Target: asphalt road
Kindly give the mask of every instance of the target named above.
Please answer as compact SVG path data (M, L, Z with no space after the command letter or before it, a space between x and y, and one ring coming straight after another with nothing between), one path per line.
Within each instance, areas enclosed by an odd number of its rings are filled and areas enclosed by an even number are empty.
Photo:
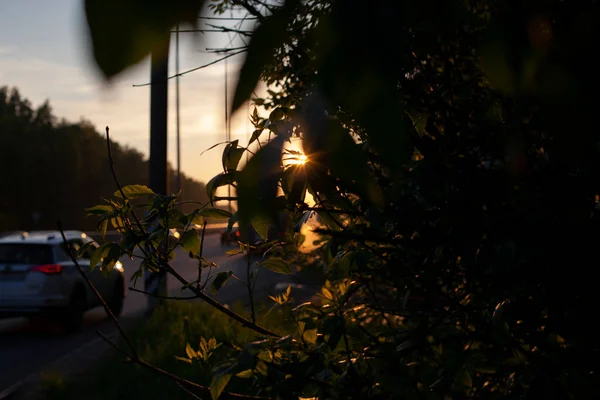
M110 334L116 329L107 318L103 309L97 308L86 312L85 328L82 332L75 334L67 334L51 321L31 321L23 319L0 320L0 392L30 374L38 371L46 365L89 341L98 337L97 330ZM224 252L237 246L220 246L218 233L205 236L204 255L220 267L213 269L213 274L223 271L231 271L242 279L246 278L247 261L243 255L227 256ZM262 268L255 291L262 294L283 291L294 276L276 274ZM225 303L230 303L236 300L246 301L248 294L246 287L234 279L230 279L215 297ZM128 291L121 320L126 320L141 314L145 311L147 300L144 294ZM185 278L192 281L197 278L197 266L182 250L170 264ZM169 296L189 296L191 292L181 290L181 284L169 275L168 282ZM128 279L136 271L139 264L139 260L122 259ZM143 280L139 279L135 287L143 290Z

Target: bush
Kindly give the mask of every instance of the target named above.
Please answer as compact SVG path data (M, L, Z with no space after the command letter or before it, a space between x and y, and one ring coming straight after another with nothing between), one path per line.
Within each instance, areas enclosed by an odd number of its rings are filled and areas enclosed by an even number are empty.
M598 398L597 361L600 357L597 335L588 327L597 305L592 268L600 235L600 138L597 127L596 101L600 80L587 54L594 54L599 34L598 2L553 0L544 2L423 0L365 2L356 0L307 1L285 0L262 15L262 1L217 2L210 5L219 13L241 5L258 19L234 97L234 110L250 98L259 78L271 86L267 96L253 100L266 114L255 111L251 118L255 130L247 147L228 142L223 154L223 171L206 185L211 202L218 187L234 184L238 206L234 219L243 230L251 225L265 239L274 225L285 243L295 242L294 225L316 211L323 240L320 252L326 278L321 305L302 304L290 311L297 328L292 337L282 339L254 324L246 324L266 337L260 344L243 348L214 368L211 384L217 395L231 376L241 372L254 379L256 392L274 397L461 399L466 398ZM127 239L115 255L154 240L151 233L129 225L127 202L120 201L103 218L123 218ZM169 198L156 196L146 226L162 233L171 220L188 223L195 215L180 215L169 209ZM287 163L281 158L300 157L283 146L292 136L301 138L307 163ZM104 19L92 14L99 25L90 24L95 35L96 55L113 54L111 45L102 50ZM290 270L285 259L272 258L263 265L283 273ZM108 76L115 74L116 57L96 60ZM168 258L150 254L150 267L168 268ZM182 244L196 257L196 238ZM242 169L238 165L244 151L254 152ZM152 17L144 10L136 24L151 23ZM204 206L199 215L216 212ZM177 9L170 16L182 18Z
M259 336L206 304L190 301L170 301L163 307L158 308L151 318L141 320L128 333L141 359L157 367L201 385L209 386L212 378L212 369L232 355L235 349L257 340ZM73 393L60 398L85 399L128 399L132 398L155 399L190 399L189 395L173 383L171 379L143 367L130 362L122 354L112 354L88 375L66 383ZM285 335L286 327L280 311L262 312L261 324ZM239 393L248 393L252 391L247 379L232 377L228 387ZM218 346L206 360L202 360L201 340L207 345L214 338ZM244 313L248 311L240 306L233 306L234 311ZM191 352L200 353L189 362ZM118 344L125 348L125 342L121 339ZM54 379L51 389L55 393ZM66 384L61 380L60 389ZM293 325L288 324L288 330Z

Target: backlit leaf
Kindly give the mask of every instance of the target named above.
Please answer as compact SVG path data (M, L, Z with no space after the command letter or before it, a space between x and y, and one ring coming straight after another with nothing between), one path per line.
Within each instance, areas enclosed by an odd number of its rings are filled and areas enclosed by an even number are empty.
M187 356L191 359L193 359L197 357L197 353L195 351L188 342L187 344L186 342L186 352Z
M96 215L103 216L108 214L112 214L114 211L113 207L109 205L97 205L90 208L86 208L85 210L88 216L92 215Z
M215 374L211 380L210 389L212 400L217 400L229 382L232 374L230 373L223 373L221 374Z
M290 274L292 271L290 267L286 261L281 258L274 257L264 260L261 265L274 272L284 274Z
M236 178L235 172L228 172L217 175L210 180L206 185L206 189L209 201L212 203L216 192L219 187L231 184Z
M302 335L305 342L306 342L310 344L316 344L317 336L317 330L316 328L314 329L309 329L304 331Z
M183 234L180 239L182 247L188 252L190 252L197 255L200 251L200 247L201 243L197 231L194 229L190 229Z
M150 188L144 185L129 185L122 187L122 191L126 198L130 200L146 196L150 196L155 194ZM114 196L121 198L123 197L122 192L118 190L114 192Z
M219 289L223 286L225 285L225 284L231 276L233 274L230 272L219 272L215 277L212 282L211 287L213 294L216 294Z
M244 153L245 149L237 147L239 140L235 140L229 143L228 143L223 152L222 159L223 169L227 172L236 170L240 160Z
M238 374L235 375L240 378L245 379L252 377L253 373L253 371L252 369L248 369L238 373Z
M105 243L96 248L91 257L90 262L90 267L92 270L100 263L103 258L107 256L110 250L113 243Z

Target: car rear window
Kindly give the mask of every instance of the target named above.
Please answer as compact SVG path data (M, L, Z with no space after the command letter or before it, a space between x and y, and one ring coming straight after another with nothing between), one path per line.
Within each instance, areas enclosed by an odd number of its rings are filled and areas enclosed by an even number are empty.
M51 245L27 244L22 244L0 243L0 263L23 264L47 264L53 262L53 253Z

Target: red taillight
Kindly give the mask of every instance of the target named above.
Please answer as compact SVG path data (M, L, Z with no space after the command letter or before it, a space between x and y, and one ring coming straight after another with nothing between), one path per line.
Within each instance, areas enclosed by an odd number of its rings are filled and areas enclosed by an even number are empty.
M236 237L240 237L241 235L240 231L236 231L235 234Z
M46 274L57 274L62 272L63 266L61 265L53 264L50 264L46 265L40 265L31 267L30 270L36 272L40 272Z

